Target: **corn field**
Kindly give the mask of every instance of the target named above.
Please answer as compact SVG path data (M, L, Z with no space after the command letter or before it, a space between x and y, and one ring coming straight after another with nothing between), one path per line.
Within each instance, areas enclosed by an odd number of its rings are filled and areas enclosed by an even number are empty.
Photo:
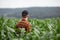
M8 18L0 17L0 40L60 40L60 18L59 17L57 18L53 18L39 19L29 19L30 24L31 22L32 27L32 31L29 33L26 32L25 34L25 29L19 30L16 28L16 23L21 19L17 18ZM20 32L20 34L18 34L17 35L16 30Z

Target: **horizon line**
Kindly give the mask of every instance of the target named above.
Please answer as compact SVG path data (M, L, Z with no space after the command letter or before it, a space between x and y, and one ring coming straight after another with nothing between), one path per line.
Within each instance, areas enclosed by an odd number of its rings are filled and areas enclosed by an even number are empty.
M33 7L0 7L1 8L35 8ZM60 6L49 6L52 7L60 7ZM48 7L47 5L46 7Z

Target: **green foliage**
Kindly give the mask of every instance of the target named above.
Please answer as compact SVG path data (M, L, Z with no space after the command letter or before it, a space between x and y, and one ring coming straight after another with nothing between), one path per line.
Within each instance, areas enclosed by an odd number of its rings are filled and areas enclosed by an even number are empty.
M0 40L60 40L60 18L56 18L46 19L29 19L30 24L31 22L32 27L32 31L29 33L25 32L25 31L24 27L22 30L18 30L16 27L16 23L20 20L19 19L13 18L7 18L1 17L0 20ZM19 32L19 34L16 33Z

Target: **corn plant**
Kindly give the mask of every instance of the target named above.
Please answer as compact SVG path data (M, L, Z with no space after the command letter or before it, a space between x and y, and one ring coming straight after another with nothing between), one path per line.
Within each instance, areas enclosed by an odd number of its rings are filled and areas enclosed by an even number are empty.
M39 19L29 19L30 24L31 22L32 27L32 31L29 33L25 32L25 31L24 27L22 30L18 30L16 27L16 23L21 19L15 18L8 18L0 17L0 40L60 40L60 18L53 18ZM17 34L17 32L18 31L21 33Z

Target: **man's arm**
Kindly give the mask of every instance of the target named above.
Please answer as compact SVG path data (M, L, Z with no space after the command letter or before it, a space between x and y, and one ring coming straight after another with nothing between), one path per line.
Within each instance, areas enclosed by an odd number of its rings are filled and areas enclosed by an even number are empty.
M31 32L32 28L31 24L29 24L27 28L27 31L30 32Z

